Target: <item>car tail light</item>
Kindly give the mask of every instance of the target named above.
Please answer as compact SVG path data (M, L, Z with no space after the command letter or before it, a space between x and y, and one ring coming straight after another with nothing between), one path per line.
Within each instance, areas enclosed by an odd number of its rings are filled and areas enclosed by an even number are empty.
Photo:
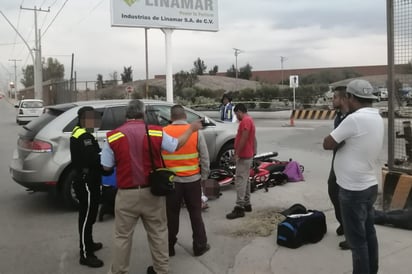
M52 146L50 143L38 140L25 140L20 138L18 141L18 146L22 149L28 150L33 152L37 152L41 153L46 152L52 152Z
M23 109L19 109L19 114L23 114Z

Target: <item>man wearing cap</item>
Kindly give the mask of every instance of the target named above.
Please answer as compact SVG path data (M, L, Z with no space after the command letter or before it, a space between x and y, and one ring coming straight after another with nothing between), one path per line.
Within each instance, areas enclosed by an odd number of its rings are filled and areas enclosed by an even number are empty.
M339 187L339 199L344 230L346 239L351 247L352 255L353 273L378 273L378 243L374 223L374 210L373 205L377 198L378 182L376 175L377 161L383 145L384 131L384 125L383 120L379 113L378 109L372 108L372 102L378 98L373 95L373 88L369 82L364 80L353 80L348 84L346 89L350 114L342 121L340 125L324 138L323 145L324 149L330 150L337 149L333 165Z
M80 239L80 264L92 267L103 267L103 262L95 256L94 252L102 248L102 243L94 243L92 235L92 231L97 215L100 197L101 174L100 155L100 148L94 136L90 133L93 129L100 126L100 116L91 106L86 106L78 109L78 124L74 128L70 140L70 145L71 161L76 173L73 186L79 203L79 208L78 227Z

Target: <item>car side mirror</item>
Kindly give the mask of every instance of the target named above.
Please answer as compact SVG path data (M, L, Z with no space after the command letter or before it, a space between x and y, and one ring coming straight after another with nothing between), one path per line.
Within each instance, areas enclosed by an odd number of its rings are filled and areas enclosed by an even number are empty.
M212 124L208 117L205 116L201 118L201 122L203 127L206 127L212 125Z
M17 104L14 105L15 108L19 108L19 105Z

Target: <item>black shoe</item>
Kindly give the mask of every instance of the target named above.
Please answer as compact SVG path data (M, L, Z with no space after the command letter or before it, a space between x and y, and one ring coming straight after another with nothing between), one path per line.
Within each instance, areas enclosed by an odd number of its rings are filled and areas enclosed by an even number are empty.
M175 256L175 251L174 246L169 246L169 257L171 257Z
M82 265L86 265L90 267L97 268L102 267L104 265L103 261L99 259L95 256L91 256L84 258L85 257L80 257L79 263Z
M247 212L251 212L252 211L252 207L250 203L249 205L244 206L244 211Z
M94 243L93 242L92 247L93 252L102 249L103 245L101 242L96 242L98 243Z
M234 210L230 213L226 215L226 218L229 219L233 219L243 217L245 216L245 212L244 208L238 207L240 206L235 206Z
M339 247L343 250L347 250L351 249L351 248L348 242L346 240L344 241L343 241L339 243Z
M210 251L210 246L211 245L207 244L202 248L201 249L193 248L194 254L195 257L200 256L207 252L209 249Z
M342 236L344 233L343 227L344 226L340 225L339 226L336 230L336 232L338 236Z
M156 274L156 272L153 267L154 266L149 266L147 269L147 274Z

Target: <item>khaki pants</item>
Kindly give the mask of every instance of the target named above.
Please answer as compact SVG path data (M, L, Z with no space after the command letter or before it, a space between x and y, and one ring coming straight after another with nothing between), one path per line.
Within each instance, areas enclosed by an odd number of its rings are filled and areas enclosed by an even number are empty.
M249 205L251 204L250 199L250 184L249 179L250 169L252 164L253 158L249 158L247 159L243 158L236 160L236 170L235 183L237 194L236 205L240 207L244 208L244 206Z
M168 251L168 236L165 197L152 196L149 187L142 189L119 189L116 196L115 207L115 221L114 236L112 254L112 264L108 274L119 274L128 273L134 229L140 217L146 230L153 263L154 270L160 274L168 273L169 256Z

